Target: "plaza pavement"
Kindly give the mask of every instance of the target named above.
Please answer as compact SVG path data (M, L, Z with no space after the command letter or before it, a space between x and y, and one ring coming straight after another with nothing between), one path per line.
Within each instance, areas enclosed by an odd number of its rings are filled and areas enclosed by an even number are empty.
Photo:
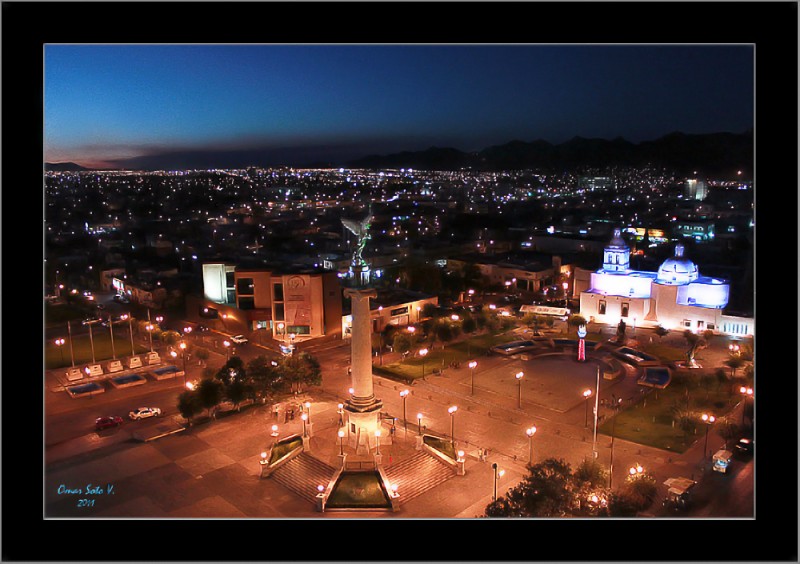
M523 477L531 446L524 430L534 422L538 429L533 440L534 460L555 456L575 465L592 455L591 410L589 427L585 428L585 404L579 393L561 391L545 396L548 386L568 376L558 364L526 370L525 361L502 357L481 357L475 375L476 395L470 395L470 369L445 369L444 374L407 386L376 376L375 394L384 400L384 411L397 418L396 444L381 446L386 466L412 453L417 411L422 413L425 429L449 437L452 424L459 449L466 450L465 476L456 476L400 506L399 512L317 513L312 505L273 480L259 478L259 454L270 444L269 427L277 422L281 436L303 432L300 417L292 421L275 420L271 406L255 405L151 442L133 441L121 431L99 448L86 449L86 440L59 446L64 452L46 468L44 517L151 518L473 518L481 515L492 497L494 461L507 473L497 482L499 496ZM337 404L344 399L349 382L346 367L349 350L343 342L323 365L323 385L296 399L312 401L311 421L313 429L310 454L335 467L339 448L336 438L338 427ZM616 438L614 449L614 482L619 485L628 467L639 461L660 485L667 477L684 476L699 479L703 442L699 440L685 454L675 454ZM608 397L611 391L623 398L640 392L631 369L623 378L612 381L601 380L601 397ZM84 488L86 484L113 488L113 494L95 495L93 507L77 507L77 500L86 497L58 490ZM717 367L728 354L722 343L699 352L697 360ZM589 364L566 387L577 392L587 387L594 389L595 376ZM597 434L598 460L608 466L611 438ZM523 409L517 409L517 384L513 374L520 369L526 372L522 387ZM400 390L407 388L412 392L407 398L408 435L404 429ZM723 441L712 432L709 436L709 451ZM478 459L479 448L490 449L486 462ZM454 404L460 407L452 420L447 407ZM681 335L670 335L678 345L685 343Z

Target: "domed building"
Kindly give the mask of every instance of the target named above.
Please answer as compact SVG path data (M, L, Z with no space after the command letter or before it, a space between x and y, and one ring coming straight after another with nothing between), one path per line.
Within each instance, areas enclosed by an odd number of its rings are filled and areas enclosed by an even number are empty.
M581 315L590 321L615 325L621 320L633 326L663 327L678 330L688 329L699 332L709 329L717 333L753 335L753 320L723 315L723 310L728 303L729 293L729 282L723 279L701 276L696 264L684 256L684 247L680 244L676 245L674 256L664 261L656 272L630 270L629 266L630 249L622 238L620 230L615 229L613 238L604 249L603 267L591 275L590 287L581 293L580 300Z

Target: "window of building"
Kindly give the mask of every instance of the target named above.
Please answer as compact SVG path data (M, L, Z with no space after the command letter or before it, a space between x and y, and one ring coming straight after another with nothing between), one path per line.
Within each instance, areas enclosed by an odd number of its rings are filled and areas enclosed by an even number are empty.
M682 321L682 325L685 327L690 328L691 326L691 320L685 319Z
M285 327L287 334L306 335L310 334L310 326L304 325L293 325Z
M277 321L283 321L284 319L284 304L280 303L276 303L275 305L274 303L275 319Z
M598 306L598 313L602 315L606 314L606 301L604 300L600 300Z
M627 303L622 303L621 306L621 316L624 317L628 317L629 308L629 304Z
M236 301L236 294L235 289L231 288L227 290L226 295L226 303L231 304L235 303Z
M240 296L243 295L254 295L254 286L252 278L239 278L237 281L237 292Z
M273 285L273 297L274 301L282 301L284 300L283 293L283 287L282 283L278 283Z
M698 329L703 329L704 327L704 321L700 320L698 320L697 325Z
M708 322L707 327L709 330L713 330L715 329L715 325L711 323L709 323Z
M254 309L254 297L239 297L238 305L239 309L244 310L250 310Z

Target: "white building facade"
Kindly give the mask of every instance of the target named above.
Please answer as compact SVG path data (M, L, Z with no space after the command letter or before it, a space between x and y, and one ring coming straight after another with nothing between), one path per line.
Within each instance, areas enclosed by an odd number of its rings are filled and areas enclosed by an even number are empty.
M676 245L675 256L664 261L657 272L637 271L629 269L630 250L616 229L613 240L605 247L603 268L591 274L590 288L580 293L581 315L590 321L617 325L621 319L631 326L655 327L660 326L673 330L691 330L698 333L710 329L716 333L751 337L754 333L754 319L723 315L723 309L727 305L729 296L729 283L723 279L701 276L697 267L692 261L683 256L683 245Z

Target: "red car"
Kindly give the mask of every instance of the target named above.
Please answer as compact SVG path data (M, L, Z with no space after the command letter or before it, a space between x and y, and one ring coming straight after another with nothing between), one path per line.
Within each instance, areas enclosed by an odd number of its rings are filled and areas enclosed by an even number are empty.
M123 419L119 416L104 416L96 419L95 423L95 427L97 431L103 430L109 428L119 426L123 424Z

